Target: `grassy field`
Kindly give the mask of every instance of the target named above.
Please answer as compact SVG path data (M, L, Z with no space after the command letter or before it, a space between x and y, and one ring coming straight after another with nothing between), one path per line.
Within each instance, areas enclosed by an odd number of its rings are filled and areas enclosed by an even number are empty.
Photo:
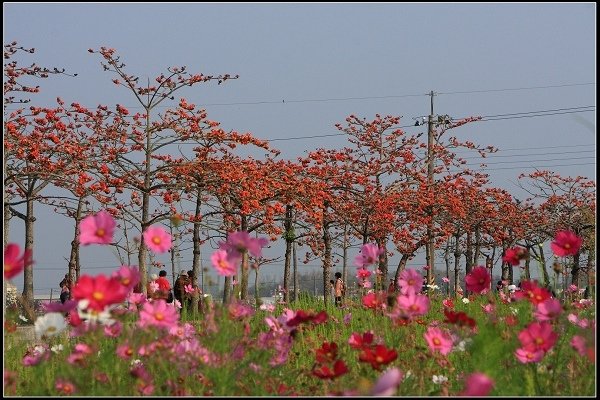
M593 357L578 353L570 343L575 335L585 338L588 347L595 353L595 322L582 327L568 320L568 314L594 321L594 305L580 308L567 303L552 328L558 335L557 341L539 362L521 363L514 354L519 345L518 334L533 321L533 305L525 300L503 304L494 294L473 297L468 304L454 299L454 312L463 311L477 322L475 329L445 322L441 295L433 295L428 313L409 322L394 319L387 315L391 308L375 310L364 307L359 299L347 299L345 306L338 308L308 297L290 305L290 309L307 311L309 316L324 310L327 316L326 321L306 320L293 328L267 325L265 318L273 316L273 321L283 313L285 306L279 303L274 311L254 310L252 315L244 315L248 310L242 307L216 305L197 316L182 313L178 332L154 327L139 328L136 311L113 317L123 325L120 332L107 333L101 324L85 333L72 330L43 340L25 341L5 327L5 394L21 396L81 395L85 396L190 395L245 396L301 395L310 396L373 394L374 384L387 370L398 368L403 377L392 389L395 396L427 396L460 395L465 388L465 378L473 372L485 373L493 382L491 396L595 396L596 375ZM376 342L396 351L397 357L389 363L372 365L360 360L361 351L352 347L348 342L353 333L361 334L371 330ZM432 325L453 333L453 350L447 356L431 350L423 335ZM323 379L313 374L316 369L333 360L342 360L348 371L332 379ZM317 362L316 353L326 343L336 343L337 349L327 362ZM34 355L34 365L24 365L26 357Z

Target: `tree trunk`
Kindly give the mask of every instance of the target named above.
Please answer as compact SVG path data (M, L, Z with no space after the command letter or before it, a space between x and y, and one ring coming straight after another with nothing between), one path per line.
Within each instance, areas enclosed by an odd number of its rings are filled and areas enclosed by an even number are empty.
M329 231L329 223L325 221L324 217L323 234L324 251L323 266L323 290L325 306L329 305L328 304L329 298L331 296L326 295L329 293L329 289L330 271L332 263L331 256L332 250L331 235Z
M193 253L192 268L193 274L192 283L193 287L199 287L202 294L204 293L204 273L201 261L201 251L200 238L201 228L200 223L202 199L202 187L197 187L195 212L193 226ZM194 313L198 311L198 307L200 295L197 290L194 294L192 302L192 312ZM198 284L198 274L200 271L201 281L199 286Z
M74 237L71 243L71 250L68 267L68 271L69 279L74 283L78 280L77 272L78 266L79 238L80 228L81 216L83 209L84 202L82 196L78 200L77 211L74 219L75 221Z
M10 210L10 206L8 202L4 202L4 224L3 231L4 237L3 244L3 248L6 248L8 243L9 233L9 228L10 220L12 216L12 214Z
M454 262L454 296L456 297L458 292L458 288L460 287L459 277L461 252L460 251L460 233L455 234L455 239Z
M388 269L387 243L386 238L375 241L380 249L383 249L383 253L379 258L378 268L380 273L380 284L378 290L385 290L387 281Z
M239 283L240 287L240 299L245 301L248 297L248 292L249 270L249 256L247 250L243 252L241 264L241 279ZM241 223L240 227L243 232L248 230L247 215L241 215Z
M444 257L446 268L446 277L449 281L450 267L450 240L448 240L445 250ZM450 290L450 281L446 282L446 296L449 296Z
M398 287L398 283L399 275L405 270L407 262L409 259L411 255L407 254L402 254L402 255L397 268L394 276L394 280L396 287Z
M226 276L224 280L223 302L223 304L227 304L230 302L231 294L231 278L230 276Z
M472 264L473 256L473 247L471 233L467 231L466 236L466 265L465 274L469 274L471 271L473 267L473 262Z
M31 251L33 260L34 231L33 231L35 219L34 214L34 199L28 196L26 203L25 235L25 251ZM25 265L24 272L24 286L22 294L24 302L33 308L33 302L34 298L33 293L33 264Z
M478 224L475 229L475 249L473 261L472 265L477 266L481 253L481 239L480 228Z
M572 284L576 285L579 289L579 282L580 262L580 252L579 252L573 256L573 262L571 274L572 276Z
M538 261L539 261L542 272L543 281L542 283L544 287L548 286L550 284L549 275L547 269L546 262L545 258L542 243L538 244L540 253L540 257Z
M296 247L297 245L295 241L292 248L293 252L293 269L294 291L294 295L293 300L296 301L299 299L299 292L300 288L299 287L298 270L298 266L297 251Z
M285 251L284 274L283 291L284 289L284 297L283 299L285 303L289 303L290 273L292 254L292 250L294 238L294 231L292 223L293 211L293 206L288 204L286 207L286 211L284 223L286 248Z

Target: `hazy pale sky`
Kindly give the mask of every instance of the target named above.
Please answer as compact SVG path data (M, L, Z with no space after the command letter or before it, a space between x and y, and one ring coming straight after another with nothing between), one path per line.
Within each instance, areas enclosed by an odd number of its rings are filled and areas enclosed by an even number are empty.
M351 114L373 120L375 114L403 116L401 125L414 125L413 118L429 114L429 91L435 91L434 112L457 118L480 115L494 120L466 125L451 132L460 139L497 147L501 150L487 160L492 183L525 198L515 184L518 174L536 167L572 176L582 175L595 180L596 124L596 3L473 4L315 3L210 4L204 3L93 4L3 3L4 43L15 40L25 47L35 47L35 54L21 57L20 62L65 68L79 77L54 77L41 81L42 93L32 97L34 105L52 105L56 96L94 108L97 104L137 106L129 92L111 83L112 74L102 71L99 56L87 53L87 48L115 47L130 74L152 79L172 65L186 65L190 72L218 75L224 72L241 76L223 85L207 84L180 91L176 95L207 109L209 119L220 121L224 129L250 133L262 139L276 139L271 144L282 151L282 157L293 159L319 147L338 148L346 145L345 136L324 136L338 133L334 126ZM46 293L57 285L66 268L72 231L71 223L41 205L36 207L34 293ZM110 273L118 263L108 247L82 247L82 273ZM24 231L22 221L12 218L9 241L23 244ZM264 268L263 276L277 275L283 268L281 263ZM283 255L282 246L274 243L267 256ZM318 261L312 261L303 271L320 269ZM423 132L425 127L406 127L408 133ZM411 262L415 267L425 264L421 255ZM318 135L323 137L289 140L297 137ZM397 258L390 261L390 270L395 270ZM209 259L210 252L207 247L202 258ZM13 282L22 288L21 276ZM191 253L183 256L184 261L191 260ZM531 112L549 110L541 115Z

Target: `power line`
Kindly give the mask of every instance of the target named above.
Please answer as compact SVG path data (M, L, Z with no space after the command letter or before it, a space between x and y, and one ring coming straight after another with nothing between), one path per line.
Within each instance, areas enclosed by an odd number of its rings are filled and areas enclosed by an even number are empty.
M442 95L463 94L486 93L495 92L510 91L533 90L542 89L557 88L578 86L595 85L595 82L590 82L586 83L577 83L557 85L536 86L512 88L492 89L477 90L465 91L441 92L435 94Z
M527 160L506 161L492 162L491 163L483 162L482 160L481 164L491 165L498 164L509 164L520 163L529 162L527 163L536 162L557 161L582 160L580 159L595 159L595 157L593 156L587 156L585 157L575 157L569 158L553 159L549 159Z
M378 96L366 96L350 97L328 98L298 99L287 100L283 98L280 100L262 100L242 102L218 103L209 103L201 105L201 107L212 106L229 106L252 105L275 104L306 103L317 102L328 102L377 99L386 99L416 97L430 96L430 93L415 93L411 94L405 94ZM463 91L439 92L433 93L437 95L470 94L499 92L510 91L516 91L546 89L569 87L595 85L595 82L590 82L586 83L575 83L555 85L536 86L511 88L487 89ZM129 109L142 109L142 106L123 106ZM163 105L155 108L168 108L173 106ZM5 110L15 110L19 108L7 108Z
M547 155L553 155L572 154L591 153L596 151L594 150L582 150L580 151L575 151L553 152L540 153L530 154L531 153L524 154L502 155L496 155L494 154L488 155L484 158L480 157L461 157L466 160L477 159L483 160L495 158L520 157L542 156ZM530 161L528 160L522 160L525 161ZM537 147L533 149L538 149Z
M509 167L495 168L490 169L486 168L480 169L472 169L471 171L481 172L484 171L511 170L509 169L533 169L552 168L560 166L576 166L587 165L585 166L595 165L595 163L574 163L572 164L556 164L552 165L534 166ZM452 173L459 172L461 171L450 171Z

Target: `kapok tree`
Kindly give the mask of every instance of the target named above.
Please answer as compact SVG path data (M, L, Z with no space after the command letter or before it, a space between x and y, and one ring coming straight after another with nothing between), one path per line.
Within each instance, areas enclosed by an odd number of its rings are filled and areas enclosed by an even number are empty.
M152 83L140 84L139 77L127 74L124 69L125 65L115 53L114 49L101 47L99 51L88 49L90 53L100 54L103 58L102 67L117 76L112 80L115 85L124 87L130 92L143 110L131 116L129 110L118 104L120 118L129 120L129 125L114 134L123 139L121 148L128 147L129 153L115 151L110 176L123 180L123 187L138 193L141 199L140 208L131 213L131 217L136 221L139 229L142 233L151 225L169 217L171 211L162 209L157 213L151 213L152 197L168 186L166 171L173 165L171 156L163 152L169 146L179 141L190 139L204 133L200 128L183 132L176 129L181 120L185 120L188 116L179 114L177 110L160 115L155 109L165 101L174 100L173 94L183 88L211 81L223 82L238 77L227 74L217 76L187 73L186 67L169 67L167 73L159 75ZM142 240L139 245L138 260L141 277L141 289L145 294L147 279L147 260L148 250Z
M595 221L596 199L596 183L582 176L572 177L564 177L551 171L544 170L520 175L520 187L533 196L529 200L538 203L542 212L548 216L545 232L548 239L554 238L557 231L564 230L569 230L582 237L586 238L585 243L589 245L594 240L589 240L595 237ZM581 254L586 251L596 251L593 247L582 247L579 252L573 256L573 261L571 267L571 273L572 283L579 286Z

